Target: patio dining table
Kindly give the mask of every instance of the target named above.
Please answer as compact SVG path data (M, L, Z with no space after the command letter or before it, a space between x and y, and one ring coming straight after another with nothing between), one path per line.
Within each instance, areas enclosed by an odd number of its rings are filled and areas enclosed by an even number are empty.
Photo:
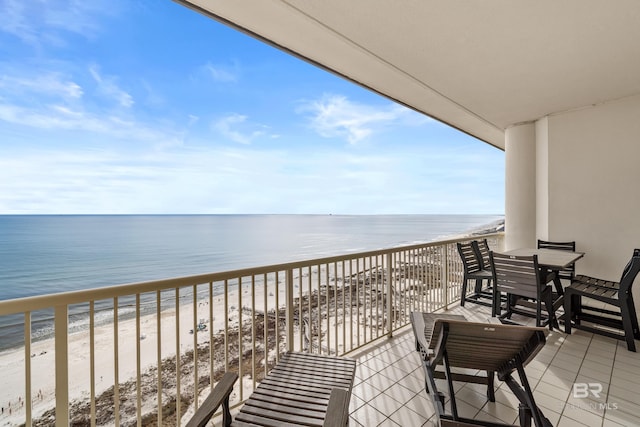
M576 252L552 249L538 248L521 248L517 249L502 252L507 255L520 256L530 256L537 255L539 267L549 270L560 270L568 267L584 256L584 252Z
M570 266L586 254L583 252L577 252L543 248L519 248L503 252L503 254L515 256L530 256L537 255L538 259L538 265L545 275L551 272L556 272ZM563 289L561 281L557 273L553 279L556 290L557 298L554 303L554 307L562 304Z

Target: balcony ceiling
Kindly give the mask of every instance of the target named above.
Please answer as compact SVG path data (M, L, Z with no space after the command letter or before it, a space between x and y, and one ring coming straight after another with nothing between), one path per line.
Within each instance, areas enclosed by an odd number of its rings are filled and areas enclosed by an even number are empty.
M535 120L547 115L605 102L640 93L640 2L636 0L549 0L527 1L499 0L476 1L447 0L176 0L182 3L341 75L399 102L449 124L498 147L504 148L504 130L513 124Z

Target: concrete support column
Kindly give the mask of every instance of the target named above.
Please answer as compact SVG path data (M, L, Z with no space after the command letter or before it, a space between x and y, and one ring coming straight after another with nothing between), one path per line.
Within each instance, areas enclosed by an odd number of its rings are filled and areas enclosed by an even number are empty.
M535 247L536 243L536 135L534 122L511 127L506 130L505 139L505 251L521 247Z

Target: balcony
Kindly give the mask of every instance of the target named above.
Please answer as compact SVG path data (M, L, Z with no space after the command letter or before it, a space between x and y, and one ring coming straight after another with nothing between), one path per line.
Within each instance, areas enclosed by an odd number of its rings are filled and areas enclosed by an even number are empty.
M248 269L0 302L0 321L20 326L17 348L0 354L0 365L7 385L0 390L0 425L113 425L184 424L224 371L235 370L241 378L231 399L238 407L285 350L352 356L359 360L351 403L352 425L431 425L433 410L424 391L424 379L408 322L410 311L448 310L482 322L491 316L488 310L472 304L463 309L456 303L460 296L462 269L455 247L457 239L363 253ZM618 342L578 331L569 336L554 330L541 354L526 368L539 404L551 421L560 425L629 425L637 423L640 358ZM478 386L458 384L462 415L511 422L515 421L514 397L506 387L498 388L496 404L487 402ZM603 385L599 398L581 399L571 397L573 382L596 383ZM488 235L490 247L501 250L503 234ZM16 333L1 338L16 340Z

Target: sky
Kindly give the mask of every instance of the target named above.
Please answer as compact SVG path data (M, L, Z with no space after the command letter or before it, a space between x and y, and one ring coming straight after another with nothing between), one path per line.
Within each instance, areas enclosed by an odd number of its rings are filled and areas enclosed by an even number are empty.
M263 214L502 214L504 210L504 152L203 16L169 0L28 0L0 0L0 214Z

